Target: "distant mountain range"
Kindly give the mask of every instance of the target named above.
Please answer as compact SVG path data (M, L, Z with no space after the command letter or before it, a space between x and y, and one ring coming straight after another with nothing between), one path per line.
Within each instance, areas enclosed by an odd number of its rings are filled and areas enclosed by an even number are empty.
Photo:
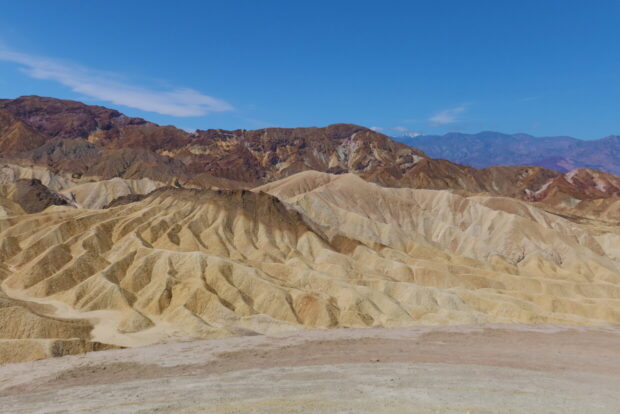
M510 135L497 132L486 131L475 134L449 133L442 136L432 135L425 135L414 137L394 137L396 140L420 149L433 158L441 158L478 168L483 168L498 165L525 165L538 166L562 172L566 172L578 168L587 168L605 171L616 175L620 175L620 136L611 136L596 140L587 141L565 136L551 137L536 137L525 134L516 134Z
M581 201L620 197L620 178L591 168L573 169L568 163L610 171L612 165L618 166L620 137L598 141L599 149L580 149L583 155L564 159L559 149L576 153L580 146L597 144L569 138L539 138L486 133L469 136L461 134L406 140L407 145L363 126L348 124L335 124L324 127L270 128L255 130L198 130L192 133L170 126L161 126L143 119L128 117L113 109L46 97L27 96L9 100L0 100L0 169L0 183L37 177L29 173L16 173L14 168L43 168L53 175L68 175L74 185L116 179L134 180L149 179L157 183L144 187L153 188L163 185L191 188L247 189L285 178L303 171L312 170L332 174L352 173L366 180L383 186L450 190L472 194L485 193L556 205L573 205ZM47 193L36 182L20 183L20 193L12 189L13 201L22 200L26 211L43 209L50 202L56 203L59 199ZM81 191L70 191L70 202L103 205L112 200L86 201L80 198ZM486 168L473 168L460 163L482 165L481 161L473 162L473 158L495 166ZM437 151L424 145L424 140L441 146ZM550 168L531 166L536 163ZM565 174L556 170L572 170ZM416 146L428 151L429 156Z

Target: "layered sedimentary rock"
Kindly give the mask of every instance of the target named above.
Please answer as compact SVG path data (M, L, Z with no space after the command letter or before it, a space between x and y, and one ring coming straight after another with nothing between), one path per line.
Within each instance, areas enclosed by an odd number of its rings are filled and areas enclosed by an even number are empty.
M102 210L56 206L36 214L10 216L0 220L0 260L4 263L2 288L7 298L37 307L39 316L51 320L87 321L94 328L77 330L69 335L82 340L114 346L133 346L192 338L203 338L315 328L502 322L549 323L600 325L620 322L620 261L615 253L620 247L618 228L600 232L514 199L480 196L467 197L443 191L384 188L353 176L306 172L249 192L244 190L217 191L178 189L161 189L138 201ZM24 328L28 337L56 338L54 329Z
M0 155L7 163L44 167L57 174L97 181L115 178L134 179L146 178L169 185L190 187L239 189L249 188L309 170L338 174L353 173L367 180L385 186L436 189L449 189L466 193L486 193L548 203L574 204L582 200L616 197L620 195L616 177L598 171L583 169L564 174L544 168L527 166L494 167L477 169L444 160L430 158L420 150L394 141L385 135L357 125L337 124L321 128L269 128L257 130L201 130L191 133L169 126L162 126L137 118L131 118L111 109L70 101L31 96L0 102Z
M47 98L27 97L0 101L0 337L0 361L16 361L115 347L128 347L179 340L338 327L391 327L427 324L536 323L603 325L620 323L620 178L597 171L585 169L562 173L537 167L495 167L479 170L427 157L424 153L361 126L342 124L313 128L186 132L127 117L114 110Z

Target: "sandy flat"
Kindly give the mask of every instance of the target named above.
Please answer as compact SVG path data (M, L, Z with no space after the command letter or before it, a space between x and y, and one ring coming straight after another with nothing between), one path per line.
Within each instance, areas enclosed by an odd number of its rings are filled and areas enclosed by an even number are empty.
M554 326L489 325L450 327L419 327L400 329L338 329L197 341L102 352L0 366L0 412L15 413L385 413L620 413L620 328L570 328Z

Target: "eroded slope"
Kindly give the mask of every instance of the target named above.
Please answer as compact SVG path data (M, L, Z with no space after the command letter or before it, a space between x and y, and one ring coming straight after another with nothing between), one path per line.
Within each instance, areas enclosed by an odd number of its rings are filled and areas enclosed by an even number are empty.
M3 277L2 290L8 299L41 306L39 317L88 322L93 328L71 334L78 339L119 346L135 346L192 338L204 338L316 328L500 322L553 323L600 325L620 323L620 264L613 252L620 246L620 237L612 231L599 232L517 200L485 196L465 197L443 191L382 188L352 175L333 176L309 171L252 191L161 189L138 201L103 210L53 206L40 213L0 218L0 260Z

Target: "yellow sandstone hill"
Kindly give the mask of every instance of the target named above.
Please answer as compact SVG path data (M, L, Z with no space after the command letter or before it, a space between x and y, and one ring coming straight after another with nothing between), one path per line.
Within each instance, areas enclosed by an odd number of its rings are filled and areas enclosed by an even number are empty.
M620 229L610 221L604 225L584 224L546 212L532 204L509 198L458 195L448 191L384 188L350 174L338 175L304 172L253 190L199 190L160 188L139 201L101 210L93 210L118 194L114 186L101 184L89 209L54 205L36 214L24 214L6 201L0 207L12 211L0 217L0 300L0 360L23 360L114 346L134 346L196 338L210 338L315 328L382 326L393 327L421 324L540 323L603 325L620 323ZM22 349L25 339L43 344L37 352L21 355L10 351ZM48 345L62 339L64 345Z
M53 173L46 169L38 166L26 167L13 164L5 164L0 167L0 197L10 201L16 202L16 183L22 182L26 180L37 180L46 187L47 192L65 200L67 205L71 205L78 208L95 209L101 209L117 198L133 195L145 195L167 184L147 178L135 179L125 179L117 177L105 180L98 177L74 177L66 173ZM26 209L33 206L25 200L21 204L18 199L17 204ZM34 210L38 211L46 204L44 203Z

